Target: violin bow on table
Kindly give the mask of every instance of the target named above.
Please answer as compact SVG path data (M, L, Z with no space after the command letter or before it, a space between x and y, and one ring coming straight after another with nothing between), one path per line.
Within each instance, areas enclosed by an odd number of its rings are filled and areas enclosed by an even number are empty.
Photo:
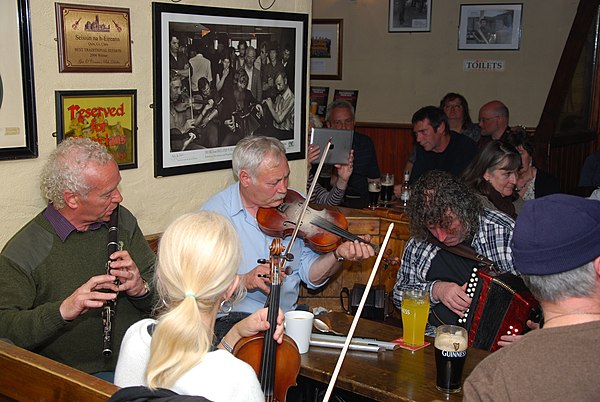
M385 237L380 249L361 300L353 320L348 334L341 352L324 397L322 402L328 402L330 398L336 381L353 336L357 325L370 291L385 250L393 229L395 223L390 223Z

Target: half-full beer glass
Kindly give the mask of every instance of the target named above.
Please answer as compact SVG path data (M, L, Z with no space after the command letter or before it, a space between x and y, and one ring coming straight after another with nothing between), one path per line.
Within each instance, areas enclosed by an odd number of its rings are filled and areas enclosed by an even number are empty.
M385 173L381 179L381 192L380 199L383 205L388 206L391 204L394 193L394 174L390 173Z
M414 346L422 346L424 343L424 334L429 312L430 301L428 292L424 290L415 289L413 290L404 290L402 296L401 311L402 315L403 335L403 340L406 344Z
M368 185L369 197L369 209L374 210L376 209L378 204L381 188L381 183L374 181L369 181Z
M451 325L442 325L436 328L435 349L435 356L437 373L436 388L441 391L448 393L455 393L460 392L462 381L462 373L467 353L468 337L466 329L462 327Z

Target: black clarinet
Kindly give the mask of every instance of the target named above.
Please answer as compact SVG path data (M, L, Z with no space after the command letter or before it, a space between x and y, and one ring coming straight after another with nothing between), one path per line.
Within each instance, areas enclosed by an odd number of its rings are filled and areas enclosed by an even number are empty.
M117 302L116 299L107 301L102 311L103 329L103 355L107 357L111 356L112 352L112 322L116 312L116 306ZM110 217L108 233L107 256L106 270L107 274L110 274L110 263L113 261L110 257L112 254L120 249L118 237L118 206L112 213ZM114 284L119 285L120 283L118 279L116 279Z

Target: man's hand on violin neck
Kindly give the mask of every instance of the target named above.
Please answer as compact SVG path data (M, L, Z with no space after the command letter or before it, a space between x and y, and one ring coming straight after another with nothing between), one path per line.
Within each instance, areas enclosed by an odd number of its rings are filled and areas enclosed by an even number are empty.
M270 291L270 278L269 280L270 272L270 264L259 264L252 270L245 274L241 276L242 283L248 291L259 289L268 294Z
M358 261L366 259L371 257L375 255L375 251L369 244L361 242L357 240L353 241L348 241L343 243L338 247L337 252L338 255L345 258L347 260L354 261ZM370 242L371 238L368 234L365 236L360 236L364 241Z

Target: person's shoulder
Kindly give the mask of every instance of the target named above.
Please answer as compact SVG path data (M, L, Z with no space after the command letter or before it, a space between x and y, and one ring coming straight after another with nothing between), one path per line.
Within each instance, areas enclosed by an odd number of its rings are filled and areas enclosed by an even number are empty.
M2 251L2 256L7 258L15 262L20 265L25 264L27 260L31 267L36 265L38 259L43 259L47 252L52 247L53 238L55 234L49 222L43 217L42 213L40 213L27 223L7 242ZM37 258L32 258L32 256L37 256ZM31 250L35 250L34 254Z
M486 223L502 226L512 229L514 226L515 221L511 217L504 213L500 211L493 209L488 208L484 208L484 210L480 217L481 220Z
M361 146L374 146L374 144L372 140L368 135L355 131L353 133L353 143L356 144L361 144Z
M477 152L478 150L477 143L466 135L451 131L450 130L451 140L455 145L460 147L462 151L466 151Z
M200 210L205 210L223 213L228 210L228 206L230 206L236 196L235 190L236 192L238 189L238 182L235 182L227 187L223 190L217 193L208 199L200 208Z

